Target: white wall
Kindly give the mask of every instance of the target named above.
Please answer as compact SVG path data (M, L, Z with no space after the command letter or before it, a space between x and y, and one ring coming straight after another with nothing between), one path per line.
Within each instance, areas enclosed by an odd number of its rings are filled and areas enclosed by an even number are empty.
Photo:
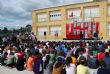
M44 35L44 32L47 32L47 27L38 27L38 32L37 30L38 34L39 35Z
M56 12L51 12L50 14L50 18L51 22L53 20L61 20L61 12L59 11L54 11Z
M107 28L108 32L108 35L110 35L110 23L108 23L108 28L107 26L108 30Z
M79 9L70 9L72 10L68 10L67 13L67 14L68 17L69 19L72 14L73 12L73 17L80 17L81 10Z
M43 14L38 14L38 22L42 22L47 20L47 14L45 13Z
M87 7L89 8L84 8L84 17L99 17L99 7Z
M91 2L95 0L93 0L84 0L84 2Z
M108 6L108 16L110 16L110 6Z
M82 13L80 9L71 9L67 11L67 14L68 20L72 21L70 22L76 21L80 21L80 14Z
M56 31L58 34L59 35L61 35L61 26L50 26L50 35L55 35Z
M86 22L93 21L94 16L95 17L99 17L100 15L99 11L99 7L87 7L89 8L84 8L84 18L86 19L84 19Z

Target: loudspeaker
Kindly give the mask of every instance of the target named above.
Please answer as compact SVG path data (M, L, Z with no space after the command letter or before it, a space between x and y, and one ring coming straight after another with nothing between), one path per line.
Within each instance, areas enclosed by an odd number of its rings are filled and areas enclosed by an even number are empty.
M44 36L46 36L46 32L44 32Z

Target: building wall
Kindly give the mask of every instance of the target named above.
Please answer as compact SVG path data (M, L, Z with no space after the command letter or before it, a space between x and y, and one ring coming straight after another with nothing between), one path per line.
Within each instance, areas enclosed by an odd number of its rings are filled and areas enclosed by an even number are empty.
M66 38L66 24L68 23L72 23L70 22L72 21L68 20L68 16L66 15L68 15L67 11L73 9L77 9L77 8L81 9L82 14L84 14L84 9L90 7L95 7L95 6L99 7L99 17L94 17L93 16L92 21L99 22L99 34L100 38L102 36L107 39L110 39L110 35L108 33L108 23L110 26L110 16L108 16L108 7L110 6L110 2L104 1L100 1L102 2L89 2L83 3L73 4L61 6L47 8L35 10L33 10L32 15L32 20L33 24L32 25L32 29L36 36L37 36L38 40L43 39L45 39L45 37L47 40L54 39L54 40ZM54 35L50 35L50 27L53 26L58 26L60 25L61 27L61 35L56 36ZM53 12L57 12L57 11L61 13L61 19L59 20L50 20L50 14ZM38 35L37 31L39 27L47 27L46 37L44 35ZM38 20L37 16L40 14L41 14L43 13L47 14L47 16L46 21L40 22L38 22ZM84 19L84 15L82 15L82 19ZM60 15L55 15L58 16Z

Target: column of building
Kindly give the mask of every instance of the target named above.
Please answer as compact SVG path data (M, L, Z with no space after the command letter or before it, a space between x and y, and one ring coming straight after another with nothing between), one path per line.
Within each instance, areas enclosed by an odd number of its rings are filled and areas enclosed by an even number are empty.
M37 34L37 29L36 31L37 27L36 24L37 20L35 11L33 11L32 14L32 25L33 23L32 28L32 33L33 31L36 36Z
M103 36L103 38L107 38L107 2L100 2L99 8L101 8L99 10L100 14L99 27L99 37Z

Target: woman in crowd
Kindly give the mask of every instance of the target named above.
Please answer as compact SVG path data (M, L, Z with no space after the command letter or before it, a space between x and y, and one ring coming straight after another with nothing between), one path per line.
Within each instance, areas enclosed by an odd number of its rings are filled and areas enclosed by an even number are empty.
M66 62L66 74L75 74L75 68L76 70L75 64L72 63L72 58L71 57L67 57Z
M88 74L88 68L86 66L86 58L82 56L79 58L79 65L77 67L77 74Z
M27 70L32 71L32 68L34 63L35 55L33 54L28 58L27 63Z
M61 72L63 68L63 62L62 61L64 60L60 57L58 57L54 65L53 64L53 69L52 74L61 74Z
M71 52L72 63L76 65L77 65L77 60L74 54L72 53Z
M13 67L15 65L14 58L14 53L12 52L10 52L9 56L7 56L6 66L7 65L9 67Z
M46 55L46 60L44 62L44 74L51 74L51 67L49 61L51 57L49 56L51 55Z
M71 47L68 47L67 49L66 58L70 56L71 56Z
M34 62L33 69L34 74L42 74L43 72L43 63L42 56L39 52L37 55L37 57Z
M24 54L19 47L18 51L19 49L18 56L16 65L16 69L20 71L24 70L24 67L26 60L24 56Z

